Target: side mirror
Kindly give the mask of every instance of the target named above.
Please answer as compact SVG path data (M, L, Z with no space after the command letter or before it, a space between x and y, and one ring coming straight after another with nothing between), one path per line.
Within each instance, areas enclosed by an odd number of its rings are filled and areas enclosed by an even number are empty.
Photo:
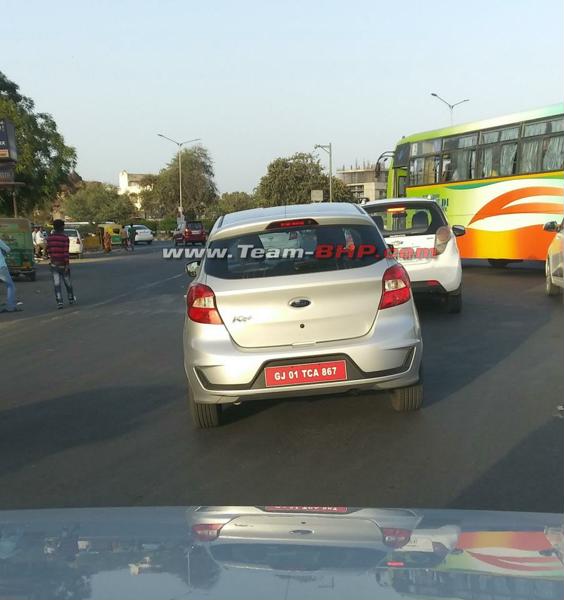
M466 227L459 225L452 225L452 230L455 236L458 237L465 235L466 231Z
M559 228L557 222L555 221L552 221L545 223L543 229L548 232L557 232Z
M200 262L197 261L186 264L185 269L186 272L188 276L192 277L196 277L200 266Z

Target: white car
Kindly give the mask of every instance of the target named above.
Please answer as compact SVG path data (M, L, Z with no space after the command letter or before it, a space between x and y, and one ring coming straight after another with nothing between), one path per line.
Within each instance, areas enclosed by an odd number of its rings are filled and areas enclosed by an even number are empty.
M69 239L69 254L72 256L76 256L79 258L83 258L84 246L82 239L78 230L73 228L65 228L64 232Z
M559 225L556 221L552 221L545 224L544 231L555 232L556 234L548 249L545 267L546 284L545 289L547 295L552 296L557 295L564 287L564 259L563 255L564 249L563 245L564 235L563 231L564 227L564 220Z
M462 272L460 256L455 236L465 235L465 227L458 225L450 226L442 209L435 200L422 198L392 198L368 202L362 206L372 218L384 237L394 257L402 264L409 274L414 294L429 293L439 295L445 298L447 311L451 313L460 313L462 306Z
M154 239L154 235L153 231L144 225L133 225L133 227L136 231L135 243L142 243L151 244ZM129 230L130 226L124 226L129 235Z

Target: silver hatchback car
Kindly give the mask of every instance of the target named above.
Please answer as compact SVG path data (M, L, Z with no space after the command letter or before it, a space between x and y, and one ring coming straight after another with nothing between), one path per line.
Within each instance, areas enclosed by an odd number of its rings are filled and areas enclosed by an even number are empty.
M321 203L256 209L232 213L218 219L209 235L205 258L200 262L187 265L187 272L195 277L188 289L184 336L184 361L188 384L188 400L195 425L203 429L219 425L222 405L261 399L372 390L392 390L392 407L398 411L418 410L422 403L421 361L422 339L418 316L412 297L409 278L404 268L388 256L387 246L370 216L359 206L346 203Z

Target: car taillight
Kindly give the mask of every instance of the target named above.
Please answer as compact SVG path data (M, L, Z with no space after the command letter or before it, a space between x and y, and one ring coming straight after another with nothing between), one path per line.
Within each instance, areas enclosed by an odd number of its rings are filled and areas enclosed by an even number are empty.
M446 248L448 243L452 237L452 233L449 227L443 226L436 231L435 237L435 254L438 255L442 253Z
M395 528L382 528L383 540L386 545L393 548L399 548L403 546L409 542L411 534L410 530Z
M223 322L216 306L215 295L212 289L205 285L201 284L197 284L189 287L187 297L187 313L189 318L193 321L206 324L222 324Z
M405 566L405 563L402 561L389 561L385 564L389 567L401 568Z
M219 523L213 524L197 524L192 526L192 532L195 538L199 541L212 541L218 538L223 524Z
M404 268L400 265L394 265L386 270L383 277L382 284L383 291L379 306L379 310L400 305L408 301L411 297L411 288L409 278Z

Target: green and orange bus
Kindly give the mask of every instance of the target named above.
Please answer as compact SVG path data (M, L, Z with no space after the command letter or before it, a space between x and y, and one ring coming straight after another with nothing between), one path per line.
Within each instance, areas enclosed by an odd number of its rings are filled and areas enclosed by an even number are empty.
M564 159L564 104L558 104L537 110L425 132L402 138L395 149L390 165L387 192L387 197L433 197L445 210L449 223L467 227L467 234L457 240L463 258L487 259L498 267L517 260L546 260L548 246L555 234L543 231L544 222L561 221L563 209Z

